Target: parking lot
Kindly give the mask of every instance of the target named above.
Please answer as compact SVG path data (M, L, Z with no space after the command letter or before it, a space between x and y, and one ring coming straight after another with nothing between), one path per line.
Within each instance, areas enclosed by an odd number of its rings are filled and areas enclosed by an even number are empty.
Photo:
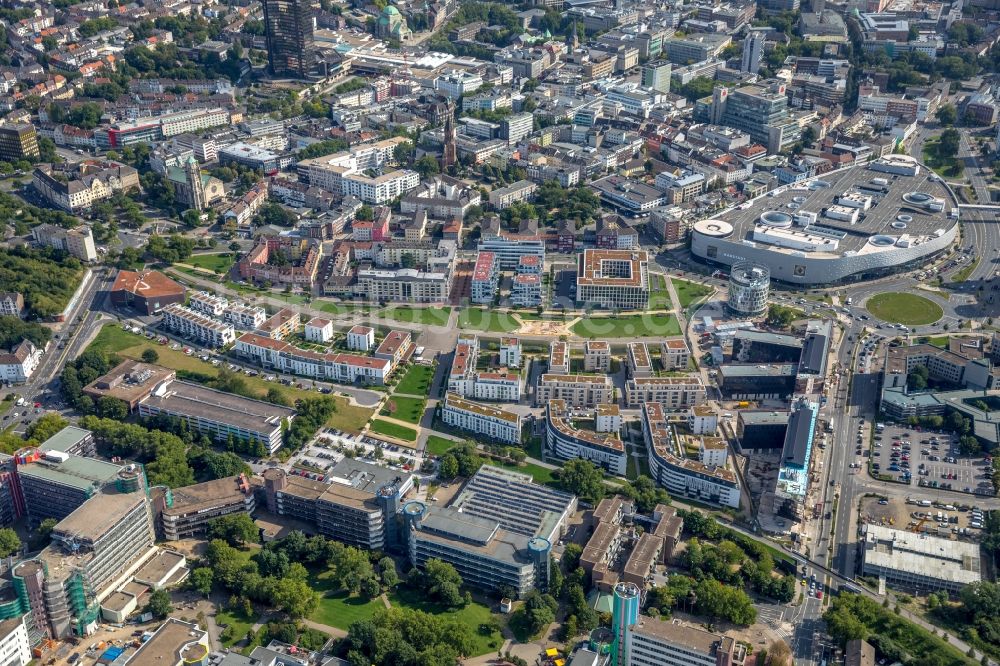
M949 433L922 431L914 427L886 424L883 430L876 434L872 454L872 472L897 481L932 488L941 488L954 491L992 496L994 492L990 477L991 464L984 457L969 457L959 455L957 438ZM861 434L860 438L867 442L867 434Z
M869 524L875 524L913 532L953 539L976 542L980 540L983 534L984 514L971 499L972 504L962 503L951 504L912 497L904 499L871 496L863 499L859 508L862 521Z

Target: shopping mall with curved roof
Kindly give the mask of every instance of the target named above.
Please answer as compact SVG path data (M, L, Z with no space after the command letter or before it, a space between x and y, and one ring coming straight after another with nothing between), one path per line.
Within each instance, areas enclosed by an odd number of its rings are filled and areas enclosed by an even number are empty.
M825 285L873 278L921 264L948 248L957 236L959 216L957 199L937 175L907 155L890 155L864 165L843 169L780 188L728 210L714 218L696 222L692 229L692 255L702 260L727 265L749 260L769 267L772 280L799 285Z

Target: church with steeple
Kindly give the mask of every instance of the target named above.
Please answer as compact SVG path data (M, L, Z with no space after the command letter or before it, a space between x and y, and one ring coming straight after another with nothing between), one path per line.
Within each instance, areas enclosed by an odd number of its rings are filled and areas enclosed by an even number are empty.
M172 166L167 169L166 176L174 187L176 199L191 209L201 211L207 208L224 197L224 186L221 180L201 171L200 165L192 155L182 166Z

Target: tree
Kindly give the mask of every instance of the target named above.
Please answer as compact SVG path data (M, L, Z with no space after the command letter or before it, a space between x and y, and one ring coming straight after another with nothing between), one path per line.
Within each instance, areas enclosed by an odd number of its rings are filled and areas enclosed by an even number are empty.
M907 389L914 391L919 391L924 390L928 387L929 370L926 366L918 365L913 368L907 376Z
M48 412L40 417L29 426L26 432L27 438L39 442L43 442L51 437L61 430L69 425L69 422L57 412Z
M153 614L154 618L163 619L167 617L173 610L170 594L164 589L157 589L151 593L146 606L145 611Z
M207 531L209 539L223 539L233 546L256 542L259 537L259 531L253 520L247 513L237 513L219 517L209 521Z
M565 545L561 562L566 572L574 571L579 565L581 555L582 557L583 548L579 544L571 542Z
M953 104L947 103L940 106L935 115L936 118L940 124L946 127L951 127L957 120L958 116L956 108Z
M58 523L58 521L52 518L43 519L36 531L41 538L45 539L49 538L54 528Z
M603 482L603 475L599 468L588 460L580 459L571 459L563 465L559 478L559 482L562 488L577 495L586 501L592 503L597 503L604 497L606 488Z
M438 473L439 479L448 480L455 478L458 473L458 463L454 455L447 453L442 455L439 461Z
M430 155L425 155L414 163L413 168L420 175L421 179L426 179L440 172L440 166L436 158Z
M790 646L783 640L774 640L769 646L768 650L771 666L789 666L792 662L792 652Z
M159 354L155 349L151 348L147 348L142 352L141 357L144 363L154 364L157 363L159 359Z
M20 552L22 544L20 539L15 531L10 528L0 528L0 558L5 558Z
M399 582L399 576L397 572L394 560L390 557L386 556L379 560L379 568L382 584L387 589L394 588Z
M97 412L101 417L111 419L118 421L123 421L128 417L129 411L128 404L122 400L111 396L102 396L96 401L95 406Z
M948 128L940 136L937 151L938 157L945 159L954 159L958 153L960 141L960 135L958 131L953 128Z
M192 570L188 583L190 588L207 598L210 594L214 583L214 575L211 567L199 567Z
M381 585L378 579L373 577L369 577L361 581L360 588L361 594L370 599L378 596L381 592Z

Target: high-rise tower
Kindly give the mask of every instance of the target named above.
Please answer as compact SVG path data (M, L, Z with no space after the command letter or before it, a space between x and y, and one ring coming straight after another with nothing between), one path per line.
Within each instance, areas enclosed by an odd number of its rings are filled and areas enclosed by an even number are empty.
M314 23L312 6L310 0L263 0L269 67L271 74L277 76L290 76L298 78L305 78L311 73L314 42Z
M765 40L763 32L754 30L750 30L744 39L741 66L741 71L757 74L763 57L764 44Z
M449 113L445 121L444 132L444 143L442 161L442 170L455 164L457 160L456 130L454 126L453 113Z

